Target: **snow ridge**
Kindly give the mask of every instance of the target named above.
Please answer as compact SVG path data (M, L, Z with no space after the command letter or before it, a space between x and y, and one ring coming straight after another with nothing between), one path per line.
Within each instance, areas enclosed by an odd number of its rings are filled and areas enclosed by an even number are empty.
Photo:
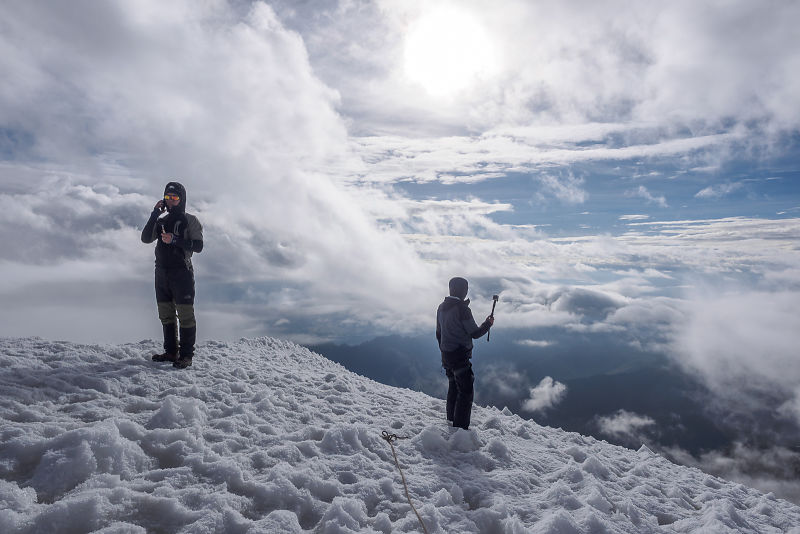
M290 533L419 532L418 520L407 502L388 444L380 437L383 430L410 437L395 444L412 496L429 532L492 533L788 532L800 534L800 507L758 491L673 464L643 447L638 452L526 421L506 411L477 407L471 431L449 429L443 419L443 401L420 393L378 384L292 343L269 338L200 344L194 366L184 372L148 360L159 347L151 340L119 347L1 338L0 353L0 533L163 532Z

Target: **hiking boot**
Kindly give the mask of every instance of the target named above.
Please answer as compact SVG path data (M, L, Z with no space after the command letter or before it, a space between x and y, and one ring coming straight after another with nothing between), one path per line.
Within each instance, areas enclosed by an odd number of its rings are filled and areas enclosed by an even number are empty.
M171 354L166 352L161 354L156 354L152 356L152 361L157 362L174 362L178 359L176 354Z
M192 365L192 358L190 357L181 357L179 358L173 362L173 367L181 369L188 367Z

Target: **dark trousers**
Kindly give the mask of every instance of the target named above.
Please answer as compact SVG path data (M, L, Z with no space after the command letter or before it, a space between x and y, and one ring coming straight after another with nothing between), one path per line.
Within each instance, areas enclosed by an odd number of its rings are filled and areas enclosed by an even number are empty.
M470 422L472 405L474 396L474 372L473 374L471 363L466 363L466 365L455 369L445 368L449 383L446 408L447 412L447 419L452 422L454 427L459 427L464 429L468 429Z
M196 334L196 323L194 313L195 286L193 272L187 268L168 269L157 267L155 271L155 290L159 316L164 331L164 349L166 353L174 355L179 352L180 356L189 358L193 357ZM177 340L180 331L180 342Z

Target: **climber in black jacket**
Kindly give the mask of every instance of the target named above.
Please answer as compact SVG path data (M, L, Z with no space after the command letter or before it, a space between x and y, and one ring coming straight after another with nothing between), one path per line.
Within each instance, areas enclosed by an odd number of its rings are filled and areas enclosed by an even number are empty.
M169 182L165 188L163 199L157 202L142 232L141 240L147 244L157 241L155 249L155 291L159 318L162 324L164 338L163 353L154 355L152 361L171 361L177 369L191 366L196 338L196 324L194 312L195 285L191 259L194 252L201 252L203 248L202 226L195 216L185 212L186 202L186 192L184 186L176 182Z

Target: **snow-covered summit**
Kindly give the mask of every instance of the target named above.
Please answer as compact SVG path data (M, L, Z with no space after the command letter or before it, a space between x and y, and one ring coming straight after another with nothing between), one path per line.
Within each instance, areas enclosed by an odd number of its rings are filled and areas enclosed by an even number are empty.
M474 410L472 431L453 430L445 423L443 401L417 392L380 385L292 343L267 338L230 343L210 342L199 346L194 366L182 371L148 361L158 346L153 342L116 346L81 345L35 339L0 339L0 533L167 532L285 533L418 532L422 527L407 502L389 444L380 437L383 430L407 437L394 443L413 499L429 532L465 533L738 532L800 532L800 507L751 489L673 464L644 448L635 451L536 424L506 412L482 407Z

